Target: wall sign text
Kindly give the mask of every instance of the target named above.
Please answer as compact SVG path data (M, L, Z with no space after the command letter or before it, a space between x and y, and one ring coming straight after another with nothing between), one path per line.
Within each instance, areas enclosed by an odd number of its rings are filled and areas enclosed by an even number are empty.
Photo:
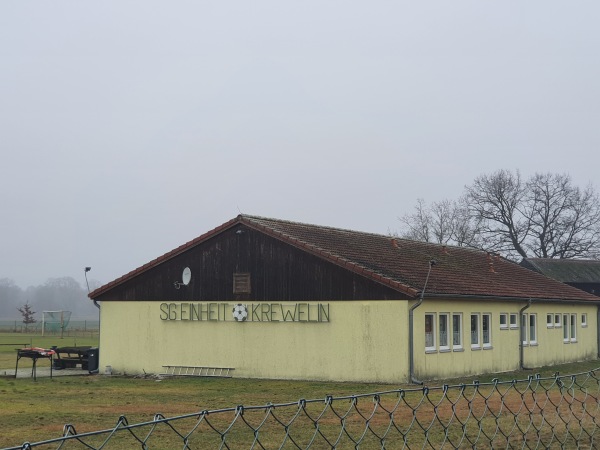
M330 322L330 317L329 303L296 303L292 304L272 303L246 303L247 317L244 321L253 322ZM160 319L166 321L235 321L232 311L237 304L225 303L207 302L209 303L160 303Z

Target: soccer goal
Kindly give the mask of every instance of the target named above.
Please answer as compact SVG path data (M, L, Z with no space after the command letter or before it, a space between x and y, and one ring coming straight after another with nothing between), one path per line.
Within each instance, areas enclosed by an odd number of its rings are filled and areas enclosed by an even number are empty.
M68 326L71 315L71 311L43 311L42 316L42 336L44 336L46 332L56 333L60 332L61 339L63 336L64 331Z

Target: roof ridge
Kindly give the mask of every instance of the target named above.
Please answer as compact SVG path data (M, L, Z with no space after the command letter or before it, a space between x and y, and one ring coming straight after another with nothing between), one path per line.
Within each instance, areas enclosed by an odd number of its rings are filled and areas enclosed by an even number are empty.
M387 237L382 234L355 230L330 226L326 226L304 222L280 219L253 215L242 214L237 217L244 218L270 221L278 223L296 225L312 227L322 229L326 229L330 230L347 232L354 233L368 234L376 236Z
M531 261L535 262L540 261L546 262L550 261L555 262L566 262L571 263L575 262L580 263L600 263L600 259L591 259L569 258L554 258L532 257L528 257L526 258L522 258L526 261Z

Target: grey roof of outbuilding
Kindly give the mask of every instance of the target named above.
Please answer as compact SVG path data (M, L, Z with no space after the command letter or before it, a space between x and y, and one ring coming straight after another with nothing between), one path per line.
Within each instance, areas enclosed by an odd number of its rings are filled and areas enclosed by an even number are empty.
M541 258L525 258L521 263L522 266L564 283L596 283L600 284L600 260L559 259Z

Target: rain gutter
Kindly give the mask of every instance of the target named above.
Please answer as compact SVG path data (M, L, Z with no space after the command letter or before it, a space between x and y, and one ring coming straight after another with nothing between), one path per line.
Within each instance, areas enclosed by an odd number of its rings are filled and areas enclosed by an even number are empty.
M481 301L485 296L485 299L496 300L511 302L517 302L519 303L533 301L537 303L550 303L573 304L582 304L589 305L591 304L600 305L600 298L598 301L586 300L571 300L563 299L531 298L500 296L496 296L460 294L437 294L428 294L428 298L450 298Z

